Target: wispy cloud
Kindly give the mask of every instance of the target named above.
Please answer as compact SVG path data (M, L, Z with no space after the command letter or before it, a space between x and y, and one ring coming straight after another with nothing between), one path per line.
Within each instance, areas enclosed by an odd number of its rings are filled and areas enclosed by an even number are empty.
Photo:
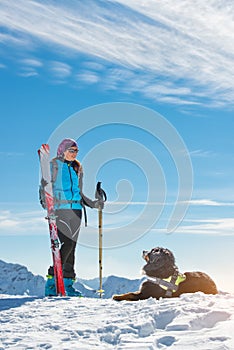
M5 157L3 158L8 157L20 157L24 156L24 153L20 152L10 151L0 151L0 157Z
M146 217L143 220L140 225L143 233L148 223L155 215L157 207L171 210L171 207L176 204L173 202L168 202L164 203L158 202L136 201L128 202L120 201L112 202L110 201L106 203L104 211L105 217L104 229L115 229L119 227L124 227L136 219L142 213L142 209L146 207L146 206L151 209L152 214L150 218ZM48 234L48 226L47 222L44 218L44 214L41 210L23 211L0 210L0 235L35 235ZM199 219L184 219L180 226L176 230L174 233L228 235L234 235L234 219L229 217L225 218L217 218ZM189 202L190 205L203 209L212 207L216 208L223 207L226 213L228 208L234 207L234 202L223 202L206 199L194 199ZM85 236L94 229L96 233L97 221L97 213L89 210L88 219L88 230L85 234ZM164 229L157 228L156 231L158 232L169 233ZM169 218L162 216L162 223ZM177 203L177 205L184 204L185 203Z
M37 76L39 75L38 70L39 69L43 66L43 64L40 60L32 58L26 58L28 59L24 59L20 60L20 63L21 69L19 74L24 77L32 77Z
M71 66L65 63L56 61L54 61L50 63L50 70L54 76L55 78L60 79L64 79L70 76L71 74L72 69Z
M85 70L87 71L83 71L76 75L76 78L79 83L81 81L89 84L97 83L100 79L99 75L96 73L91 71Z
M93 74L96 69L91 69L83 80L90 84L99 81L97 74L104 74L104 82L107 88L108 82L112 88L116 87L130 93L140 91L148 98L169 103L184 104L211 103L216 106L233 105L234 95L234 84L233 80L234 70L233 60L234 54L234 24L232 16L234 9L233 1L225 0L215 2L211 0L203 1L184 0L183 2L151 0L142 1L120 0L113 2L101 2L89 0L82 2L68 1L64 3L31 1L20 0L13 2L2 0L0 7L0 25L8 30L6 34L0 36L2 42L25 47L25 42L31 43L31 48L43 45L55 52L61 46L64 58L66 51L73 52L72 58L81 53L89 56L88 62L94 57L104 65L114 65L119 69L131 73L131 80L127 79L124 74L119 76L115 83L109 79L112 74L110 70ZM63 78L69 76L71 72L67 66L61 66L54 69L55 73Z
M47 232L46 225L45 221L41 212L37 211L17 213L13 213L7 210L2 210L0 213L0 235L25 235L42 234L43 232Z
M115 202L107 202L107 206L111 206L109 207L115 206L134 205L132 206L138 205L142 206L144 205L155 206L159 206L163 205L168 206L172 206L176 204L173 202L149 202L145 201L121 202L117 201ZM215 206L230 207L234 206L234 202L224 202L207 199L192 199L186 203L190 204L188 205L205 206ZM177 202L177 205L183 204L186 202L180 201L182 202Z
M36 59L28 58L27 59L23 59L22 58L21 63L24 65L28 67L39 67L43 66L43 64L40 60Z
M172 233L175 234L192 234L203 235L226 236L234 236L234 219L229 217L228 218L204 219L206 220L201 219L193 220L187 220L190 221L186 224L181 225ZM157 228L159 229L153 229L150 231L159 233L159 232L167 234L167 233L166 229L162 228L163 229Z
M200 149L192 151L191 150L190 154L192 157L205 158L210 158L210 157L215 155L215 153L211 151L207 150L203 150Z
M234 219L232 218L220 218L216 219L198 220L192 224L180 226L175 232L179 233L194 234L216 235L221 236L231 235L232 237L234 234Z
M205 206L215 206L230 207L234 206L234 203L232 202L223 202L207 199L194 199L189 202L190 205Z

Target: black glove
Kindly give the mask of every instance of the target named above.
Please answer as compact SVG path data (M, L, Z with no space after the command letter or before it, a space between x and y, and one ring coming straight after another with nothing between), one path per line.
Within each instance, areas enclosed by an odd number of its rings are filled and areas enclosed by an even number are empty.
M104 203L107 199L107 198L105 191L101 188L101 182L98 182L96 186L95 198L97 199L94 203L94 207L100 209L101 211L104 207Z
M104 201L100 199L96 200L94 202L94 208L101 209L101 211L104 207Z

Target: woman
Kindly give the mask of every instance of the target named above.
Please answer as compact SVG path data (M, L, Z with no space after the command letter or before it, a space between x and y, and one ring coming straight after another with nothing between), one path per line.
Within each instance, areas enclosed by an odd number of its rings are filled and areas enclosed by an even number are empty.
M83 173L81 164L76 158L78 151L78 146L75 140L71 139L64 139L59 145L57 151L57 157L52 160L51 165L51 173L53 186L54 204L58 234L61 245L60 251L63 268L64 283L67 296L81 296L81 293L74 288L73 285L76 276L74 268L75 260L75 249L80 229L82 214L82 209L84 205L94 208L103 207L104 203L99 200L92 200L85 196L82 191L82 185ZM49 267L45 291L45 296L51 296L56 295L56 290L54 276L54 270L52 266Z

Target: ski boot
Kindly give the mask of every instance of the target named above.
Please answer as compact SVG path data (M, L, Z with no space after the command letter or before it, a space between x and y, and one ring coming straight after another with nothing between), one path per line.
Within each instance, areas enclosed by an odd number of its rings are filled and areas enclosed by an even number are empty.
M47 280L45 286L45 296L57 296L57 294L56 289L54 276L50 275L47 275Z
M69 296L82 297L82 293L74 288L73 285L73 284L75 280L71 278L64 278L64 283L66 294L66 296Z

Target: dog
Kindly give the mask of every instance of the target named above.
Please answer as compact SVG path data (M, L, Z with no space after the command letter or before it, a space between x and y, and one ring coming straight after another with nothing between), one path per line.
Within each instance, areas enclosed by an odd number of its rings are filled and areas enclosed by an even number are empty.
M117 295L113 295L111 299L118 301L126 300L127 301L135 301L147 299L151 297L158 299L160 298L179 297L181 294L188 293L202 292L206 294L217 294L218 292L215 282L204 272L186 272L183 274L179 273L177 266L175 264L175 259L173 253L168 249L160 247L156 247L149 251L143 251L143 257L147 263L143 267L143 272L146 276L147 280L141 284L139 291Z

